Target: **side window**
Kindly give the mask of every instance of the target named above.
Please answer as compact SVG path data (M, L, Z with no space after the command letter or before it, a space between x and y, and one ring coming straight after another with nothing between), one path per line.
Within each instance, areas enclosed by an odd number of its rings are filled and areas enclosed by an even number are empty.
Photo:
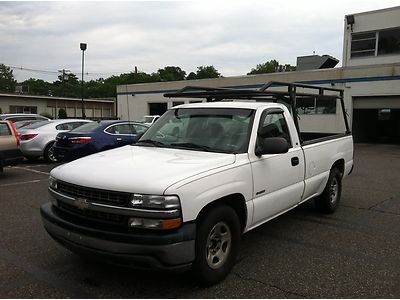
M86 123L82 122L71 122L69 123L65 123L57 125L56 128L58 130L71 130L76 128Z
M268 133L269 137L282 137L286 139L289 144L289 147L291 147L291 142L289 130L283 112L279 112L277 113L269 113L262 117L261 122L261 127Z
M11 132L9 126L5 123L0 123L0 136L10 136L11 134Z
M67 130L70 130L74 129L84 124L87 124L84 122L72 122L74 123L69 123L67 124L69 128L72 128Z
M65 124L60 124L56 126L56 130L66 130L66 128Z
M108 128L106 131L107 132L111 134L124 135L128 135L132 134L132 131L130 127L130 124L116 124L118 125L114 125Z

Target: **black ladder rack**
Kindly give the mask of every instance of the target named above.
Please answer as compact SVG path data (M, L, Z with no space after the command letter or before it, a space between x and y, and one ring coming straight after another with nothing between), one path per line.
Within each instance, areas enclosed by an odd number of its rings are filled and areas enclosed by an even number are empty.
M246 100L268 102L275 102L282 101L290 105L295 124L299 133L300 133L297 113L297 100L312 97L324 98L324 100L330 100L335 101L339 98L342 110L346 128L346 134L350 134L350 131L344 104L344 91L340 89L316 86L297 83L291 83L272 81L265 84L258 89L244 89L222 88L187 86L175 92L169 93L165 93L163 97L176 98L201 98L205 99L209 102L221 101ZM274 88L283 88L287 88L284 90L274 90ZM305 92L304 90L310 90L309 92ZM297 91L302 88L301 92ZM328 90L331 94L327 94Z

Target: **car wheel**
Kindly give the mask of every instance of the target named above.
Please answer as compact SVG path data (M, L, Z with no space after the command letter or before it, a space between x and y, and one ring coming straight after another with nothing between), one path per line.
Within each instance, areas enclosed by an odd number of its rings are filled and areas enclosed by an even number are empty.
M47 145L44 151L44 160L47 162L56 162L58 161L54 153L54 142Z
M339 204L341 196L342 184L342 174L337 168L333 168L330 173L326 186L322 194L315 199L315 205L318 211L329 214L334 212L337 208Z
M235 211L229 206L222 205L212 208L202 217L198 223L198 227L196 241L196 257L193 266L193 271L199 283L204 286L209 286L219 282L226 277L234 265L237 257L240 244L241 233L239 220Z

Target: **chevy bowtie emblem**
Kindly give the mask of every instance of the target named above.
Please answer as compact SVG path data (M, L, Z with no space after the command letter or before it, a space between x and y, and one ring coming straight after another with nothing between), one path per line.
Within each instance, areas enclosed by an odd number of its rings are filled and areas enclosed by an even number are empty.
M74 201L74 205L79 209L82 210L86 210L89 206L89 204L87 200L83 198L78 198Z

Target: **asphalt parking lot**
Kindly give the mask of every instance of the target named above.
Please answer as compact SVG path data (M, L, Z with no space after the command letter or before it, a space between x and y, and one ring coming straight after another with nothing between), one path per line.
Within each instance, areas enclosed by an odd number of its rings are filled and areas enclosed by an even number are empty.
M5 173L0 174L0 298L7 298L310 298L400 298L400 172L400 145L378 145L358 144L355 149L355 171L344 184L341 205L335 214L326 216L317 213L310 204L306 204L267 223L243 236L240 259L227 279L218 285L205 289L197 286L187 274L175 274L139 271L107 265L83 259L56 244L47 234L41 224L39 207L48 200L47 192L48 172L57 165L39 161L5 169Z

